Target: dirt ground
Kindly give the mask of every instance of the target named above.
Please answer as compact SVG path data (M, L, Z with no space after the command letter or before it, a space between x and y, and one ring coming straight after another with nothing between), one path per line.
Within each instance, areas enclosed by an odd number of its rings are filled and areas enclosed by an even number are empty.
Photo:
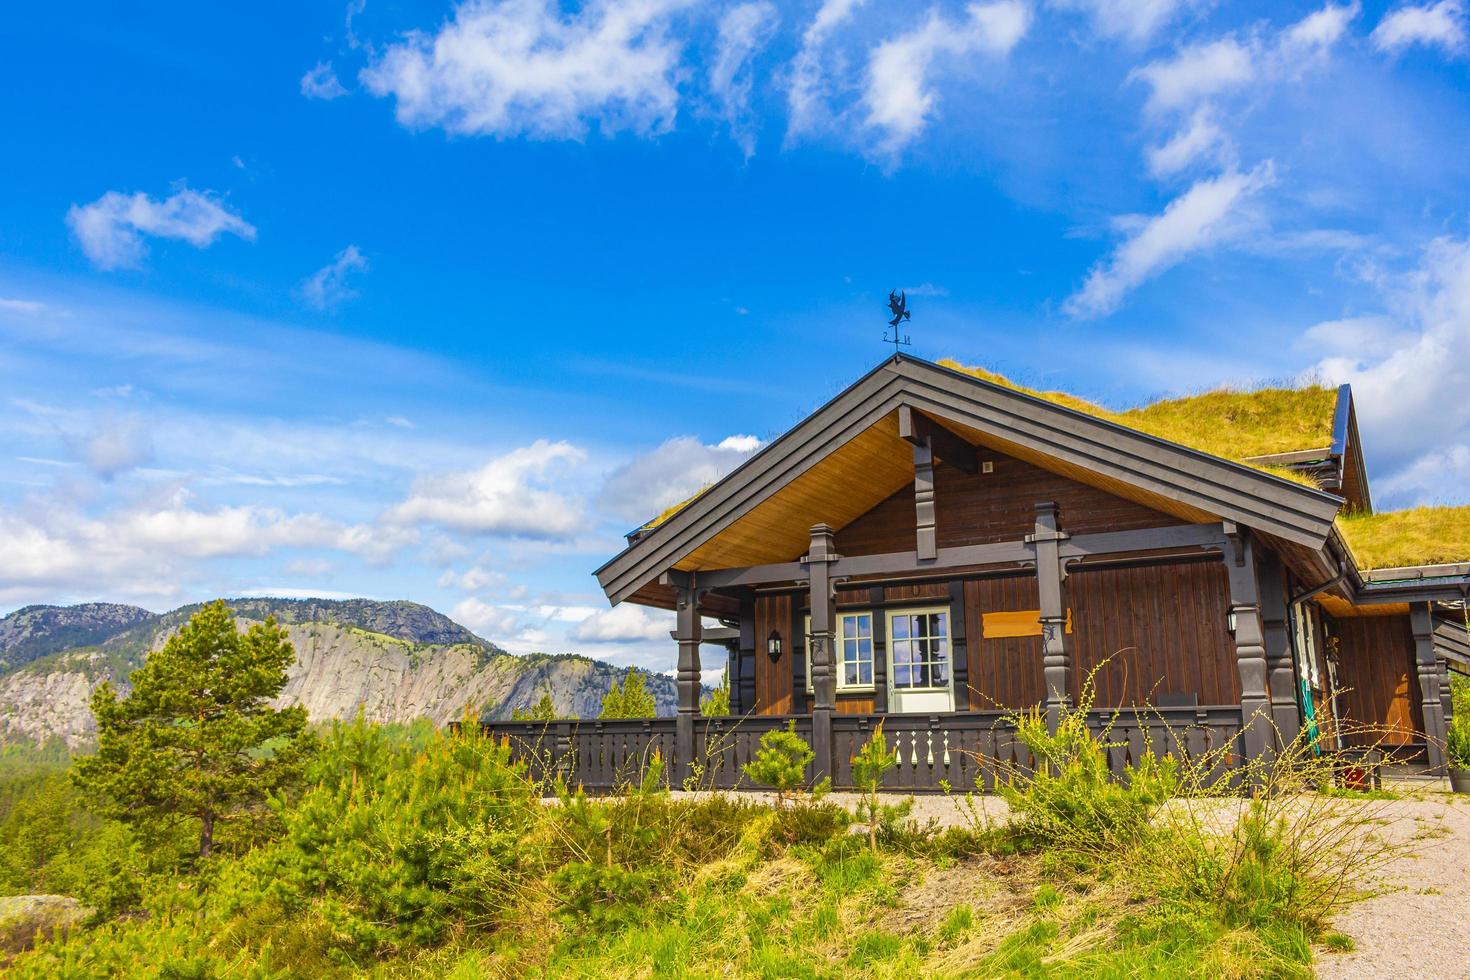
M1380 877L1381 892L1349 907L1333 924L1337 930L1353 938L1356 945L1352 953L1318 952L1317 975L1328 980L1356 980L1360 978L1470 978L1470 797L1421 790L1398 800L1368 802L1381 833L1391 840L1410 843L1412 853L1393 862ZM1003 822L1009 813L1004 802L994 797L973 798L976 810L972 818L962 798L929 795L916 797L914 816L921 821L934 820L941 826L965 826L975 819ZM858 799L854 794L832 793L827 799L851 809ZM751 794L751 798L770 799L769 794Z

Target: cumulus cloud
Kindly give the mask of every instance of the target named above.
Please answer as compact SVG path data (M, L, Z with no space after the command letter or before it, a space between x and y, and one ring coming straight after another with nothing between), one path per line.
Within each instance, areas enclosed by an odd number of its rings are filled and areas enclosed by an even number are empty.
M300 81L300 89L303 96L313 99L332 100L348 94L340 82L332 66L326 62L321 62L303 75Z
M302 298L312 307L319 310L330 310L359 294L349 286L348 277L354 272L364 272L370 265L355 245L349 245L334 257L333 261L319 270L302 282L300 289Z
M603 508L621 519L631 522L647 520L668 507L687 499L702 488L717 481L743 462L761 446L761 440L751 435L734 435L710 446L691 436L672 437L652 451L634 459L610 473L598 500Z
M1385 477L1376 481L1382 501L1391 504L1434 503L1463 483L1463 467L1470 441L1470 404L1463 396L1470 387L1470 240L1440 237L1427 246L1417 268L1397 276L1376 275L1387 309L1385 315L1349 320L1345 337L1343 324L1315 326L1309 334L1339 340L1316 370L1331 381L1352 383L1365 442Z
M146 254L145 236L183 240L198 248L208 247L221 235L232 234L248 241L254 241L256 229L228 207L214 193L183 188L161 201L141 192L128 195L112 190L88 205L73 205L67 215L67 223L88 258L102 269L138 267Z
M870 53L864 98L867 125L884 130L883 151L892 153L898 150L922 133L937 99L927 82L934 61L942 56L958 58L976 54L1005 55L1018 43L1029 25L1030 10L1018 0L1002 0L994 3L969 5L965 21L953 23L931 8L923 25L911 32L881 43Z
M540 440L493 459L477 470L426 477L419 479L407 499L385 512L384 520L401 525L425 524L466 533L545 539L569 538L585 525L583 501L564 490L562 478L572 466L586 460L586 452L567 443Z
M1148 108L1154 112L1191 107L1203 99L1247 84L1255 76L1255 65L1250 51L1236 39L1228 37L1186 47L1170 58L1158 60L1134 71L1133 76L1141 79L1151 87Z
M1372 43L1381 50L1396 52L1413 45L1437 46L1453 52L1464 48L1466 37L1464 6L1461 0L1442 0L1436 4L1420 6L1402 6L1386 14L1371 34Z
M506 580L502 573L477 565L469 568L462 573L449 569L442 573L437 581L440 588L454 588L468 592L478 592L490 587L503 584Z
M1212 179L1198 181L1186 192L1168 204L1162 213L1149 219L1105 260L1091 269L1081 289L1064 303L1064 312L1077 317L1104 315L1116 309L1126 294L1140 284L1188 257L1229 237L1239 226L1239 209L1248 199L1273 182L1273 170L1269 163L1247 173L1230 172Z
M1108 38L1119 38L1134 42L1146 41L1174 16L1182 4L1179 0L1051 0L1051 7L1081 12L1088 15L1098 33Z
M441 127L450 133L504 137L582 138L594 122L602 132L658 133L671 129L679 105L678 82L681 42L671 36L670 20L694 0L591 0L569 15L554 0L466 0L456 7L453 18L433 35L415 31L386 49L361 75L364 86L376 95L395 98L397 120L409 128Z
M451 609L450 618L479 635L494 640L515 634L520 631L520 622L517 613L472 597L460 601Z
M709 71L709 87L729 128L731 136L741 148L747 159L754 155L755 135L749 119L753 74L751 62L755 54L768 43L775 31L779 18L775 5L767 0L734 5L720 18L715 55Z
M631 643L667 641L674 622L673 614L629 603L624 603L606 610L594 613L577 624L569 633L571 639L587 643Z

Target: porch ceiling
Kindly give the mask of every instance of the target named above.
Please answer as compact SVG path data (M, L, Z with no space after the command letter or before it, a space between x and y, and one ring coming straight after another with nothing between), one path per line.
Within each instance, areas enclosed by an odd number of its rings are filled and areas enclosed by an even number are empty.
M913 447L899 436L896 411L885 416L828 455L674 565L680 571L739 567L796 560L808 550L810 526L824 522L839 530L914 480Z

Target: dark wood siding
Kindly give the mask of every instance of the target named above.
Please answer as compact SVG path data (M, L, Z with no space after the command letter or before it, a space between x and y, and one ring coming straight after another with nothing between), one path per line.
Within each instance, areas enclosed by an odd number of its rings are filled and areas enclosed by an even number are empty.
M1331 627L1339 642L1339 701L1346 741L1355 744L1371 744L1381 741L1391 744L1405 744L1423 740L1416 733L1424 729L1414 664L1414 641L1408 616L1365 616L1335 619ZM1382 731L1353 733L1354 726L1371 726Z
M1025 707L1041 703L1044 695L1041 636L985 639L983 635L983 613L988 612L1007 612L1039 609L1038 587L1034 575L1012 577L971 580L964 583L965 611L967 626L968 681L971 708L978 710Z
M758 597L755 604L756 668L756 712L762 714L781 714L793 712L793 678L792 657L799 655L795 638L791 635L792 613L792 595ZM782 637L783 654L779 662L773 664L766 652L768 639L773 629Z
M985 453L994 463L994 473L970 475L942 464L936 466L936 511L938 546L947 547L1017 540L1034 530L1036 502L1055 501L1060 505L1063 529L1073 533L1090 533L1182 524L1178 519L1016 459ZM914 550L916 514L911 484L837 532L836 549L847 556Z
M1201 705L1238 704L1240 687L1233 640L1227 628L1228 581L1224 565L1217 561L1154 565L1143 565L1076 571L1068 577L1069 598L1074 618L1074 697L1087 673L1106 661L1094 677L1098 708L1155 703L1158 694L1194 694Z

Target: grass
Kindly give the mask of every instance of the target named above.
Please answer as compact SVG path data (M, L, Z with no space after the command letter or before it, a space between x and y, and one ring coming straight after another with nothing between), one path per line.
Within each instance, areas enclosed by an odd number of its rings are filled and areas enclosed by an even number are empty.
M1337 390L1323 386L1269 387L1249 391L1221 389L1192 396L1168 399L1118 413L1064 392L1032 390L996 373L947 359L938 362L943 366L1001 386L1215 456L1244 463L1248 458L1331 446ZM1273 474L1303 483L1302 476L1280 467L1255 466Z
M1339 516L1337 524L1361 569L1390 568L1470 561L1470 506L1423 506L1401 510Z

